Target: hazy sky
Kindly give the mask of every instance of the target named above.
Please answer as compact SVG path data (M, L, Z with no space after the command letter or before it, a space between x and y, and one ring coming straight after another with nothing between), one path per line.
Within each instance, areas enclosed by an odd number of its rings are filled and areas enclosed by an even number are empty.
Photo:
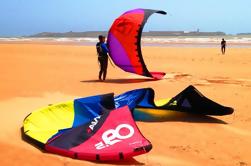
M28 35L40 32L55 32L78 31L108 30L114 19L124 12L124 11L136 8L143 8L158 9L167 11L169 14L165 16L159 15L152 16L145 27L145 31L152 30L185 30L190 31L198 28L202 31L222 31L229 33L251 32L251 0L166 0L85 0L2 0L0 4L0 36L15 36Z

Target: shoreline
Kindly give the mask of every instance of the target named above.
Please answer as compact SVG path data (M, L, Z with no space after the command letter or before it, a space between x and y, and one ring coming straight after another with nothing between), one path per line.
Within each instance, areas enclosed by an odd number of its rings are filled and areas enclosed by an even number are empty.
M204 37L206 38L200 37L147 37L142 37L141 43L142 47L165 47L172 48L170 47L179 48L220 48L220 37L214 37L210 38ZM95 38L29 38L22 37L18 38L0 38L0 44L34 44L55 45L66 45L87 46L95 46L95 45L98 40ZM251 48L251 38L237 39L236 37L231 39L226 39L227 41L227 48Z
M220 50L220 44L210 43L199 43L201 44L195 43L170 43L166 44L150 43L142 43L141 46L144 47L157 47L176 48L219 48ZM59 45L82 46L91 46L95 47L95 43L90 43L84 42L86 43L77 42L79 43L73 42L65 42L47 41L0 41L0 44L27 44L34 45L32 44L47 45ZM227 48L251 48L251 44L244 44L228 43Z

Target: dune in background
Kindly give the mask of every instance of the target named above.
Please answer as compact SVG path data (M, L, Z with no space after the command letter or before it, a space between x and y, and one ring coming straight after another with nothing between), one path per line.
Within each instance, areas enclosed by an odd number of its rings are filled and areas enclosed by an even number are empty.
M153 149L148 154L136 157L132 160L113 163L105 163L105 165L155 165L159 166L174 165L196 165L245 166L251 164L251 108L250 104L251 92L251 48L231 48L226 50L226 55L221 55L218 48L189 48L143 47L143 53L145 61L150 71L163 71L167 73L165 79L157 81L124 72L117 67L113 68L109 63L107 82L97 82L98 65L95 47L68 44L24 43L20 42L15 44L0 43L0 102L1 120L0 144L2 151L0 155L0 165L65 165L69 166L82 165L96 165L100 163L77 160L43 152L22 140L20 129L22 125L22 121L28 114L36 109L47 105L80 97L113 92L117 94L130 90L138 88L151 87L155 89L157 99L172 97L191 84L199 90L206 96L221 104L235 108L235 114L228 116L216 117L198 116L186 114L172 114L161 122L136 122L145 137L153 143Z

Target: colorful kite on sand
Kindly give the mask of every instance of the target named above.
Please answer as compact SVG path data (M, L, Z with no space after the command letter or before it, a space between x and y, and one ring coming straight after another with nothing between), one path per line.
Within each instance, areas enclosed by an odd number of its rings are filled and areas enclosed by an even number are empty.
M111 27L108 34L108 41L107 39L109 50L109 54L114 63L124 71L156 79L160 79L164 77L166 73L160 72L149 72L147 68L143 59L141 48L141 37L144 26L150 16L155 13L162 14L166 14L166 12L157 10L145 9L133 9L135 10L128 11L123 14L118 18L114 22Z
M51 105L37 110L31 113L24 119L22 132L25 140L32 143L49 152L78 159L96 161L111 161L131 158L131 157L149 152L152 147L151 142L145 138L139 130L134 119L136 115L139 111L144 113L147 117L152 118L156 121L166 115L160 115L158 111L171 112L176 111L204 115L225 115L232 114L234 110L232 108L223 106L205 97L196 89L191 85L174 97L154 102L154 90L150 88L138 89L127 92L117 96L112 93L77 99L63 103ZM138 116L136 120L147 121L146 117Z

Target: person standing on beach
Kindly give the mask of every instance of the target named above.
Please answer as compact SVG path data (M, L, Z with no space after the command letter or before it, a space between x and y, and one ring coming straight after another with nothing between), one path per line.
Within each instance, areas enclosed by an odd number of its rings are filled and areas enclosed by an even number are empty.
M225 42L224 37L221 42L221 50L222 54L225 54L226 44L226 40Z
M102 81L102 78L103 80L103 82L106 78L108 63L108 55L109 49L108 51L107 44L105 42L106 39L105 36L99 35L98 37L99 41L96 45L97 52L98 56L98 60L100 67L99 76L99 80ZM101 77L103 76L103 78Z

